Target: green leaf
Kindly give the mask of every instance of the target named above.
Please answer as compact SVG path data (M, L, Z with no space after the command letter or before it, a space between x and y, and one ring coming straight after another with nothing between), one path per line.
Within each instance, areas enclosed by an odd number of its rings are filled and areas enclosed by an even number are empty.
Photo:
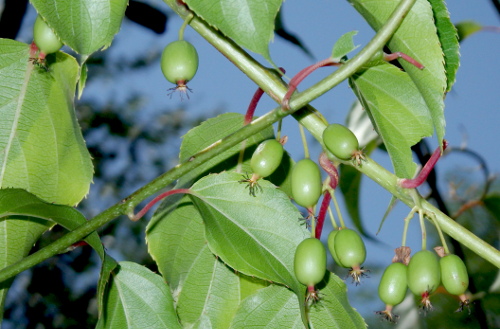
M428 108L419 91L412 82L407 73L401 71L393 65L385 63L367 69L352 76L349 80L350 85L368 113L373 124L383 141L391 158L397 176L404 178L412 178L416 171L417 167L413 160L411 147L423 138L432 134L432 120Z
M214 256L208 248L205 238L202 218L187 196L178 201L175 197L166 203L157 211L153 220L147 231L147 240L150 252L157 263L160 271L170 285L175 295L178 315L183 325L192 325L196 327L206 327L209 323L212 328L223 328L228 326L241 299L261 288L267 284L256 279L238 275Z
M500 221L500 194L498 193L491 193L487 195L486 195L483 201L485 207L496 220Z
M0 218L0 248L1 252L0 261L0 270L17 262L27 256L32 247L42 234L52 226L54 222L38 218L32 218L24 216L9 216ZM8 290L14 278L0 283L0 322L3 314L5 298ZM0 195L0 202L3 200Z
M261 289L243 301L231 324L230 328L284 328L303 329L304 325L301 319L299 308L299 302L296 295L291 291L282 286L272 285L266 288Z
M214 256L210 251L206 243L194 261L188 275L187 275L177 299L177 310L183 326L198 328L227 328L234 315L240 302L240 296L238 293L240 280L233 270L228 267Z
M273 285L266 288L261 289L244 300L235 316L230 328L247 328L251 327L274 328L303 328L304 326L301 320L299 309L299 301L296 295L285 287ZM363 319L349 303L347 296L347 289L345 283L333 274L327 271L325 278L319 285L321 298L318 303L308 308L309 312L309 328L335 328L339 329L348 328L367 328Z
M70 47L85 58L100 49L109 47L115 35L119 31L125 12L128 2L127 0L56 0L48 2L44 0L32 0L31 2L37 11L60 38L62 42Z
M145 267L135 263L129 262L120 262L118 267L113 274L109 286L109 291L106 297L105 303L106 307L103 315L95 328L135 328L139 329L148 328L181 328L174 309L173 303L173 299L168 286L159 275L155 274Z
M459 67L460 58L459 53L459 42L456 28L451 21L449 12L444 1L442 0L429 0L433 10L436 28L439 39L444 55L444 60L447 86L446 88L446 92L450 91L456 79L456 73Z
M339 38L334 45L332 51L332 59L336 62L340 62L343 57L354 50L360 46L354 46L353 38L356 34L357 36L358 31L352 31L346 33Z
M417 0L412 8L396 32L389 41L388 46L392 52L403 52L424 65L425 69L421 70L403 60L398 60L409 75L422 95L429 109L433 124L436 131L438 140L441 146L445 131L444 105L443 98L447 86L443 53L434 23L434 16L429 0ZM361 14L374 30L378 31L382 27L398 4L400 0L349 0L356 10Z
M475 21L470 20L467 20L456 23L455 26L457 30L458 38L459 42L461 42L472 35L482 30L483 28L481 24Z
M0 39L0 116L2 120L2 128L0 132L0 188L12 187L26 189L46 201L61 204L76 205L88 192L93 172L91 160L75 116L73 100L75 94L78 66L74 58L61 52L47 56L49 71L35 67L29 57L29 46L12 40Z
M27 255L31 247L38 239L41 233L38 233L37 228L41 230L50 228L54 222L69 230L74 230L86 222L85 217L78 211L71 207L63 205L58 205L45 202L34 195L22 189L2 189L0 192L0 221L5 221L6 226L0 228L2 236L7 236L11 239L16 239L19 245L24 243L27 247L19 249L17 245L7 244L4 249L4 255L9 261L0 263L0 268L4 267L18 261ZM106 255L103 245L97 233L95 231L88 236L84 240L96 251L103 262L101 273L100 291L103 291L101 284L105 284L112 269L116 266L116 262L110 257ZM98 304L101 309L102 301L103 293L98 293ZM19 228L16 224L19 224L19 218L23 219L22 223L23 227ZM26 232L32 232L33 236L25 236ZM38 225L46 221L47 225Z
M312 307L309 315L312 328L366 328L367 326L364 320L358 312L350 305L347 294L347 287L344 281L331 272L327 271L325 277L322 282L316 286L320 291L321 298L316 308Z
M303 286L296 280L293 266L295 249L300 242L310 235L309 231L299 223L300 214L287 195L265 180L261 182L262 191L258 192L256 197L250 196L242 184L238 183L240 175L235 173L224 172L206 176L195 183L192 187L192 199L202 216L205 224L206 236L210 249L226 263L237 271L247 275L287 285L295 291L301 290Z
M240 0L235 1L219 0L185 0L189 8L208 23L236 42L237 44L263 56L266 59L271 62L268 45L273 38L274 33L274 23L282 2L282 0L270 0L262 1Z

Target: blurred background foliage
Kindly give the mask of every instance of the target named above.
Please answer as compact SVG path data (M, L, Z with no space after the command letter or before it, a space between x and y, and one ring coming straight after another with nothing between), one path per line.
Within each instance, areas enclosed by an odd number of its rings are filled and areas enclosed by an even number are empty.
M95 177L89 196L78 207L87 218L91 218L167 170L177 164L181 135L208 117L224 112L224 108L213 109L211 113L199 114L188 113L189 102L184 102L182 107L172 107L167 100L146 121L139 113L145 100L141 94L130 90L125 101L115 99L103 105L95 99L98 95L86 94L84 100L78 101L76 107L77 115L95 166ZM2 328L91 328L97 321L97 311L95 295L100 260L89 246L82 246L48 260L17 276L8 295ZM452 243L454 252L464 258L470 274L473 301L470 308L461 313L452 313L458 308L458 300L440 289L432 299L434 310L423 316L418 308L419 301L408 293L407 300L394 310L402 317L397 325L382 322L374 313L377 309L367 310L359 309L370 327L379 328L500 328L500 279L498 269L456 243ZM471 176L471 168L459 167L452 172L440 173L448 183L447 191L439 191L436 175L430 177L427 193L441 209L455 218L460 223L491 244L498 245L500 228L500 194L491 191L500 191L480 156L461 151L479 165ZM116 259L134 261L156 271L156 266L147 252L144 236L146 221L132 222L126 218L120 218L98 231L108 252ZM89 60L88 84L95 80L113 80L125 71L144 70L157 62L160 55L147 53L132 60L110 60L107 52L100 52ZM148 2L130 1L125 18L159 36L168 32L168 20L172 13L160 2ZM22 25L31 26L31 22L23 22L28 8L28 0L4 0L0 20L0 37L16 39ZM307 54L311 55L301 42L299 36L285 29L279 14L277 21L277 35L301 48ZM351 294L351 302L356 308L356 300L364 300L383 309L376 292L361 289ZM33 248L33 252L47 245L65 233L57 225L53 230L47 232ZM430 153L422 143L413 149L422 164ZM370 264L372 276L380 276L387 264ZM461 30L462 39L478 31L477 24L469 24L474 30ZM491 0L496 9L500 12L499 1ZM342 270L332 269L342 277ZM452 159L455 155L451 153L447 155ZM485 184L489 188L485 195Z

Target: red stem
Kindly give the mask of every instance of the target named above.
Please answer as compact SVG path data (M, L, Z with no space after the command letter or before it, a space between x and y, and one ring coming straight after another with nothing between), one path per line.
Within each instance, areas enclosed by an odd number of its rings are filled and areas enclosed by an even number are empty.
M413 179L402 179L399 181L399 185L404 188L415 188L423 184L434 167L441 156L442 152L447 148L448 144L447 140L443 140L442 151L440 147L435 150L431 156L418 175Z
M333 163L327 156L325 152L320 153L319 162L320 165L330 177L330 187L335 190L338 185L338 180L339 176L337 168L335 167Z
M409 63L413 65L421 70L424 69L424 66L419 62L414 59L408 55L404 53L400 52L394 52L396 53L388 54L384 54L384 58L386 61L390 61L394 60L398 58L401 58Z
M318 68L326 66L330 66L341 65L341 63L336 62L332 61L334 60L330 57L317 63L309 66L303 69L291 79L289 84L289 88L282 101L282 107L285 111L289 109L289 101L292 95L296 90L299 84L309 75Z
M249 105L245 115L244 124L245 125L249 124L252 120L258 103L264 93L264 91L260 88L258 88L254 94Z
M191 193L190 189L174 189L176 190L171 190L163 193L157 196L151 201L141 210L134 216L130 220L136 221L143 217L150 209L152 207L158 202L167 197L174 194L187 194Z
M327 191L326 191L323 198L319 212L315 229L315 237L318 239L322 238L321 237L322 231L325 219L329 204L331 200L331 194Z
M252 121L257 105L261 98L264 93L264 91L260 88L258 88L254 94L248 107L244 120L244 125L248 124ZM283 74L285 73L285 69L281 67L279 69Z

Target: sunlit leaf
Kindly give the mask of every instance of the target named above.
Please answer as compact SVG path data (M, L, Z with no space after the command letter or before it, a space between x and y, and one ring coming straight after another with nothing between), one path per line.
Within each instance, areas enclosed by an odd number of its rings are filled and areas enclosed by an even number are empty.
M424 137L432 135L433 127L432 119L427 106L419 91L412 82L407 73L401 71L393 65L385 63L380 65L374 66L356 74L349 79L350 84L369 115L373 125L379 134L389 154L397 177L412 178L416 171L417 166L413 161L411 146L417 143Z
M451 21L449 12L444 1L442 0L428 0L431 3L438 35L444 55L444 60L447 85L446 92L450 91L456 79L456 73L459 67L459 42L456 28Z
M334 45L332 51L332 57L333 61L338 62L345 56L360 46L354 46L353 38L356 34L357 36L358 31L352 31L346 33L339 38Z
M109 292L106 296L104 312L95 328L122 328L127 329L135 328L139 329L148 328L181 328L174 309L172 296L168 286L160 276L152 272L144 266L130 262L120 262L118 268L113 272L109 287Z
M425 69L421 70L405 61L399 58L400 63L422 95L428 107L440 146L444 137L445 129L444 106L443 98L447 86L443 52L434 22L434 15L429 0L417 0L394 35L389 39L388 48L393 52L403 52L424 65ZM398 0L349 0L356 10L361 14L374 30L378 31L385 23L396 7L401 2Z
M247 190L239 182L239 174L228 172L219 174L209 175L196 182L192 187L193 195L192 199L202 215L206 229L206 237L212 251L231 267L244 274L279 283L285 284L298 291L299 284L295 277L293 267L294 252L298 244L311 233L299 222L300 213L285 194L270 183L263 181L261 185L262 189L255 197L249 195Z
M115 35L119 31L125 12L128 0L56 0L48 2L43 0L32 0L31 2L37 11L46 21L64 43L83 56L87 57L96 51L109 46Z
M47 56L48 71L37 67L30 61L29 46L12 40L0 39L0 115L2 119L0 131L0 188L12 187L26 189L46 201L61 204L76 205L88 192L93 172L91 160L76 119L73 102L79 68L74 58L61 52Z
M272 0L260 1L238 0L234 1L222 0L185 0L189 8L206 21L241 46L261 55L271 62L268 46L274 35L274 23L282 2L282 0Z

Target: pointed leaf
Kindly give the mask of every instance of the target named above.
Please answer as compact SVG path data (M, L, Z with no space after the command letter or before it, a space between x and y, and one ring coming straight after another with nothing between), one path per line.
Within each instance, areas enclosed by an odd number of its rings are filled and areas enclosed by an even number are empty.
M311 58L313 58L314 57L310 51L299 38L294 34L288 31L285 27L282 20L282 11L279 11L277 17L276 15L275 24L275 33L282 38L290 42L300 48L305 54Z
M300 213L285 194L270 183L265 181L261 182L262 190L254 197L250 196L245 188L239 183L240 175L228 172L218 174L208 175L194 184L191 189L193 193L192 200L203 215L206 229L206 236L210 249L226 263L240 273L287 285L297 292L304 287L296 280L293 267L295 249L300 242L310 235L309 231L299 224Z
M167 285L159 275L155 274L145 267L135 263L129 262L120 262L119 266L113 275L109 287L109 291L106 297L106 307L103 316L100 318L96 328L135 328L139 329L148 328L181 328L174 309L172 296Z
M407 73L401 71L392 65L385 63L367 69L352 76L349 81L351 86L371 118L372 123L382 139L389 153L397 176L407 178L412 178L416 171L417 166L413 161L411 147L423 138L432 134L432 121L427 107L419 91L415 87Z
M422 95L429 109L440 146L443 139L445 131L444 104L443 99L446 88L446 79L443 53L434 23L434 15L428 0L417 0L408 14L387 45L392 52L403 52L424 65L425 69L421 70L401 59L398 61L408 73ZM400 0L349 0L356 10L361 14L374 30L378 31L382 27L398 4Z
M269 61L271 61L268 46L273 37L275 19L281 6L282 0L271 0L261 1L239 0L235 1L221 0L185 0L189 8L211 25L233 40L239 45L261 55Z
M119 31L125 12L128 2L127 0L57 0L48 2L43 0L32 0L31 2L37 11L60 38L62 42L86 58L99 49L109 47L115 35Z
M482 25L475 21L470 20L466 20L464 21L459 22L454 26L456 27L458 36L459 42L461 42L470 36L482 30L483 29Z
M336 42L333 47L332 52L332 59L336 62L340 62L343 57L354 50L360 46L354 46L353 38L356 34L357 36L358 31L350 31L352 32L348 32L340 37Z
M450 15L444 1L442 0L429 0L433 10L436 28L439 39L444 55L444 60L447 86L446 88L446 92L450 91L456 79L456 73L459 67L459 43L457 31L450 19Z
M0 128L0 188L14 187L26 189L41 198L49 202L72 205L76 204L88 193L93 171L91 160L75 116L73 101L74 97L78 72L78 66L73 57L60 52L47 58L49 66L48 71L35 67L29 59L29 46L12 40L0 39L0 116L2 120Z

